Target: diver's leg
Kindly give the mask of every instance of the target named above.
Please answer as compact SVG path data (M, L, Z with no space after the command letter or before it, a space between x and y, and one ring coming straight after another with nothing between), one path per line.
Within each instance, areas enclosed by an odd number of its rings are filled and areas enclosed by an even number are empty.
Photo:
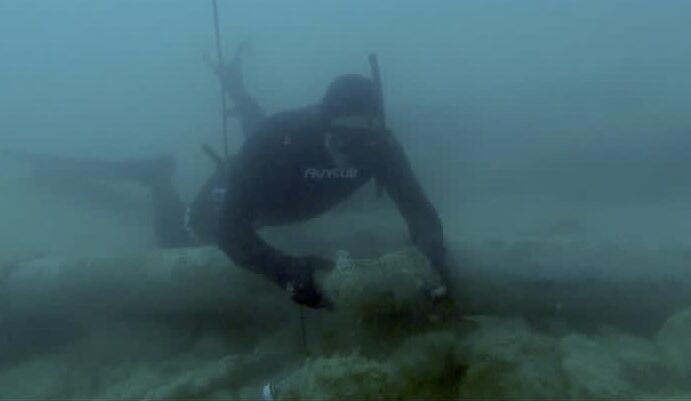
M118 173L120 178L127 179L137 182L149 189L153 204L154 230L158 246L164 248L172 248L190 246L194 244L193 239L186 227L185 222L186 207L173 183L173 175L175 168L175 160L171 157L160 157L158 158L134 160L116 163L112 165Z
M143 185L149 189L153 204L154 230L158 246L164 248L172 248L190 246L194 244L193 239L186 227L185 221L186 207L173 183L173 174L175 170L175 160L171 157L165 156L156 158L135 160L120 162L116 165L117 169L124 178L128 178Z
M201 243L214 244L217 240L218 223L221 215L221 210L225 201L230 171L234 164L231 158L227 163L219 168L209 177L193 200L189 205L188 214L189 219L188 225L195 235L195 239Z
M192 245L193 242L185 227L185 206L173 185L172 178L175 168L175 160L170 156L124 161L104 161L92 159L76 159L45 155L23 154L12 154L14 158L26 161L33 165L36 175L42 179L62 185L67 182L74 186L81 186L85 192L93 188L93 182L132 182L140 184L149 189L154 208L154 229L159 246L168 248Z
M185 218L186 212L186 206L182 200L173 183L173 175L175 168L175 159L165 156L156 158L135 160L120 162L114 165L123 178L128 178L143 185L149 189L153 204L154 230L158 246L164 248L174 248L194 245L194 241L186 226Z
M88 180L96 180L126 182L136 182L146 185L150 185L170 179L175 168L175 160L169 156L121 161L108 161L85 158L72 158L38 154L13 152L15 153L5 153L14 159L25 162L32 166L36 174L45 177L64 178Z

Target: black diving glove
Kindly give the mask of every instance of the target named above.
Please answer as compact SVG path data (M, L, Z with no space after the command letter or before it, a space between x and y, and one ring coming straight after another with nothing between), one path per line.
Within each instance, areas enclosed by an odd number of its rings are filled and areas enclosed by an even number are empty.
M454 277L451 273L451 266L446 262L442 260L435 260L432 265L439 275L440 281L439 285L428 288L426 292L428 298L433 308L434 314L429 317L435 321L446 321L450 319L458 319L462 315L457 298L458 294L458 290L454 284Z
M333 262L328 260L316 257L306 257L304 258L296 258L287 269L279 275L277 282L280 286L288 291L291 295L291 299L297 304L317 309L321 308L332 309L333 305L332 301L322 294L318 288L315 281L315 273L319 271L327 271L333 269Z

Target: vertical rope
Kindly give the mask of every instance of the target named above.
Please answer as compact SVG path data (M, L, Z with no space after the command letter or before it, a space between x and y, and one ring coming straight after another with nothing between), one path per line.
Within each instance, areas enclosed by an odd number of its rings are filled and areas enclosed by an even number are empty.
M305 313L303 305L299 306L300 320L300 331L303 350L306 356L309 356L309 352L307 340L307 336L305 318Z
M373 53L368 56L370 67L371 73L371 77L375 88L377 100L378 113L384 129L386 125L386 121L385 107L384 103L382 82L378 59L376 54Z
M227 121L227 100L225 94L223 80L221 79L220 93L221 97L221 102L222 140L224 156L227 161L228 158L228 137L227 130L228 132ZM212 0L215 33L217 56L219 64L220 77L222 78L222 70L225 65L223 58L221 39L219 23L218 3L217 0Z
M386 118L383 95L383 90L379 65L378 58L376 54L373 53L369 55L369 61L371 73L371 77L375 88L377 100L376 100L378 109L377 112L380 119L380 129L386 129ZM379 199L383 196L384 190L383 186L380 180L375 179L375 187L376 195Z

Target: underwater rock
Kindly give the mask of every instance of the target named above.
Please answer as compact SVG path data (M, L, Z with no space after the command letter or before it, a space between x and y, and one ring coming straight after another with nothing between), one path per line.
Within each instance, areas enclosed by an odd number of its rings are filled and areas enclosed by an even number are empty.
M564 355L561 365L569 380L569 397L573 399L591 399L622 398L631 397L634 393L630 384L625 378L620 361L612 354L610 350L593 340L581 335L571 335L561 340L561 349Z
M534 240L526 241L473 243L455 242L449 244L450 255L457 263L462 310L468 314L492 315L509 317L519 315L532 322L566 321L570 326L586 331L596 330L606 324L647 336L655 334L661 325L672 313L691 304L691 275L688 268L688 254L682 249L651 249L623 244L616 245L608 244Z
M611 327L604 327L597 336L591 337L599 344L616 358L619 363L623 375L628 382L633 384L638 391L654 391L661 388L669 388L674 385L670 369L666 365L655 344L651 340L620 331Z
M691 308L687 308L670 317L663 325L656 337L656 343L666 364L679 379L686 381L691 378Z
M412 337L401 343L397 349L390 354L381 354L376 357L368 357L358 352L342 355L325 356L309 360L299 369L286 376L271 386L272 397L276 400L341 400L345 399L368 400L445 400L457 398L459 385L465 372L465 367L458 334L447 331L426 333L422 335Z
M650 341L608 328L603 329L599 334L588 336L574 333L559 339L533 331L523 319L477 318L481 326L477 332L465 339L465 345L470 356L467 360L469 368L460 388L461 398L504 399L594 399L631 398L643 394L676 394L672 383L667 379L668 371L663 365L655 347Z
M606 324L646 334L653 334L671 313L691 303L691 278L680 269L687 264L681 253L664 254L666 276L653 276L660 266L659 252L589 248L573 244L525 243L470 247L451 242L449 247L458 304L465 315L524 316L529 322L568 321L569 325L591 330ZM223 253L214 248L191 248L157 251L136 255L96 258L75 258L41 257L16 263L0 275L0 308L6 316L31 317L87 315L226 315L242 320L258 315L257 310L270 314L280 321L290 305L288 294L260 276L232 264ZM439 283L439 279L425 257L414 249L406 249L377 258L352 260L347 257L339 257L336 270L317 278L325 293L335 301L338 313L365 324L385 326L399 322L418 324L434 317L428 293ZM638 265L628 272L624 266ZM603 276L610 266L612 271Z
M399 399L420 400L448 400L457 398L462 380L466 373L468 356L462 346L461 333L446 331L433 331L414 336L403 342L388 360L396 374Z
M349 260L347 255L339 255L335 269L321 278L320 283L327 296L334 301L340 313L356 315L363 319L370 319L376 316L416 316L425 317L430 310L429 290L440 286L440 279L425 257L414 248L385 255L380 258Z
M172 400L176 399L215 398L214 394L219 392L232 393L248 383L255 381L270 367L274 365L272 356L255 352L244 355L229 355L217 361L209 362L203 366L186 372L162 386L147 392L143 399L148 400Z
M213 248L190 248L186 249L164 250L138 255L104 258L91 258L71 259L48 257L21 263L11 270L4 281L9 315L31 317L90 315L136 315L169 314L188 315L201 314L240 315L249 303L255 308L268 307L267 302L275 304L282 294L269 283L257 276L232 265L221 252Z
M476 318L481 327L464 341L470 355L468 360L469 368L461 383L459 391L460 399L564 399L567 394L568 383L560 365L558 341L532 332L526 322L521 319Z
M265 303L289 304L288 296L262 277L232 264L223 253L213 248L189 248L157 251L144 254L118 257L69 259L53 257L38 258L18 264L2 278L0 284L7 289L5 293L11 314L25 316L61 315L68 311L85 314L124 313L128 315L217 313L232 314L251 303L255 309ZM424 292L438 285L439 280L424 256L415 250L411 249L372 259L359 259L338 267L321 279L325 293L334 300L341 310L365 316L421 313L430 306Z
M276 385L274 397L275 401L292 400L317 400L321 401L362 400L387 400L396 399L397 388L395 375L388 364L354 354L345 356L334 356L318 358L309 361L300 369L292 373Z
M61 372L70 367L68 362L63 359L60 355L47 355L16 366L0 370L0 398L5 399L36 399L63 398L55 389L59 387L59 383L62 378L57 372Z
M588 336L574 333L565 337L560 340L560 352L562 359L562 368L568 378L569 397L573 399L620 399L625 398L632 399L641 395L657 393L666 398L677 393L676 384L653 342L644 338L625 333L611 327L603 327L599 332Z
M401 341L414 334L433 328L439 319L428 290L439 284L439 279L424 256L414 249L408 249L372 259L351 259L343 254L339 256L336 269L317 279L324 292L333 302L335 307L333 312L319 317L323 322L318 326L320 351L328 353L355 347L365 351L372 349L393 351Z

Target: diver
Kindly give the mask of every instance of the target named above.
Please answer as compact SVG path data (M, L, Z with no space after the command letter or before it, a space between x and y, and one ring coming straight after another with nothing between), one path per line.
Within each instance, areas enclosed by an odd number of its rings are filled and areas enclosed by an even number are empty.
M223 204L215 235L219 246L236 264L262 275L290 292L295 303L317 308L331 306L315 286L315 273L333 268L334 261L313 256L300 257L288 255L272 247L256 233L261 226L292 224L315 217L325 212L374 179L392 199L407 223L412 241L427 257L447 285L449 280L440 218L415 177L403 149L390 131L383 129L376 88L368 77L351 74L338 77L330 85L320 103L300 109L282 112L265 118L258 122L240 150L227 165L228 183L223 194Z
M267 117L243 86L241 49L232 61L223 67L210 64L235 106L234 114L239 118L245 134L245 141L239 152L226 161L214 156L217 168L188 207L184 204L171 181L176 162L169 157L117 162L63 159L41 156L34 159L38 169L54 177L62 175L87 179L117 179L139 182L149 189L154 203L154 222L158 245L162 247L180 247L216 243L233 262L251 271L262 275L289 292L294 302L314 308L329 307L331 303L318 291L314 274L334 268L334 261L314 256L290 256L272 247L256 233L262 226L285 225L310 219L327 211L373 179L394 202L407 224L412 241L437 270L444 284L448 286L449 280L440 218L415 177L403 149L391 132L383 128L376 87L368 77L351 74L335 78L318 104L296 110L281 112ZM446 287L440 287L432 296L445 296Z

